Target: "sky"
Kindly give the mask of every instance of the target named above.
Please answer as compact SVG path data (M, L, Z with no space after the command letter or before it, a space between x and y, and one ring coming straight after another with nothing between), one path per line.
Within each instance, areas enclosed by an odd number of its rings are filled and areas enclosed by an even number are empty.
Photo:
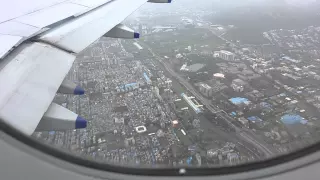
M213 12L216 11L221 11L228 12L229 9L233 11L238 8L245 7L258 7L262 8L267 6L269 10L273 8L273 6L283 6L287 4L292 6L293 5L300 8L314 2L318 0L172 0L172 4L163 3L165 4L151 3L146 3L134 13L129 18L136 18L140 16L145 11L150 11L162 14L170 12L176 12L188 10L194 11L201 10L205 9Z
M224 7L233 6L231 7L240 6L256 5L269 4L275 5L277 4L281 4L285 3L293 5L306 5L316 1L318 0L172 0L172 2L171 6L183 5L189 8L189 7L193 7L195 8L201 6L211 6ZM157 4L148 3L145 7L152 8L157 6Z

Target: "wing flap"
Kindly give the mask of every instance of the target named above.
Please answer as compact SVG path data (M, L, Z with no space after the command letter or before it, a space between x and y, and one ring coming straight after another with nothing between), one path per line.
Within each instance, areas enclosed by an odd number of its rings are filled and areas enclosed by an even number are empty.
M0 73L0 87L1 91L0 96L0 117L6 121L7 123L29 135L33 133L43 115L47 110L53 99L61 83L70 69L75 58L75 56L57 48L52 46L40 43L24 43L6 57L5 61L1 62L0 67L2 66Z

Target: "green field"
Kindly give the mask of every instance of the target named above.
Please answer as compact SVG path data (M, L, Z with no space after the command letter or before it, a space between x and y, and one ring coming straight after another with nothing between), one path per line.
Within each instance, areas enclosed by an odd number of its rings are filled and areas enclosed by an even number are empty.
M269 40L263 37L262 31L254 29L255 28L237 28L233 29L230 29L223 37L229 40L235 41L239 40L241 44L253 44L255 45L266 44L270 43Z
M183 29L177 30L173 32L161 32L150 35L147 37L140 39L142 40L146 40L145 43L147 43L152 49L157 51L157 53L162 54L167 53L171 53L175 50L183 49L190 45L191 46L198 46L208 45L208 47L206 48L212 49L217 47L223 44L225 42L218 37L212 34L209 30L200 28L193 28L191 29Z

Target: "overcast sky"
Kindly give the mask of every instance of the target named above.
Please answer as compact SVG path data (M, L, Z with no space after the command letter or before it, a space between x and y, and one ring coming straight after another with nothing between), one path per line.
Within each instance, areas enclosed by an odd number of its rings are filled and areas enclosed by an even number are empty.
M145 4L129 17L134 19L140 16L145 10L152 11L160 13L166 13L170 12L183 10L188 9L196 11L197 10L202 10L204 7L207 10L217 11L222 10L224 11L233 10L238 7L245 7L249 6L253 7L256 6L260 6L260 7L277 5L279 6L287 4L296 6L300 8L303 5L307 5L318 0L172 0L172 3L170 4L147 3Z
M195 8L203 6L211 6L222 7L226 8L229 6L231 7L246 6L272 4L283 4L283 2L285 2L289 4L298 5L303 5L311 3L317 1L315 0L172 0L172 3L170 4L170 8L182 5L187 7L191 7ZM163 4L159 6L159 4L148 3L142 7L145 8L150 8L163 9L158 7L165 7L169 8L167 4Z

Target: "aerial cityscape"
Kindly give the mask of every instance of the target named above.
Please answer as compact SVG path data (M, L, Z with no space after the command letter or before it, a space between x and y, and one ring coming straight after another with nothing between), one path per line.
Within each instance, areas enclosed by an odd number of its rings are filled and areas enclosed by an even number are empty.
M88 120L88 128L64 131L35 132L33 136L40 141L84 158L117 165L134 166L169 167L176 166L221 166L234 165L261 160L292 152L318 142L320 135L320 26L318 20L320 15L315 9L320 6L320 1L309 1L313 4L302 5L292 1L269 0L268 6L264 0L252 4L250 0L245 1L240 5L229 0L223 4L215 5L216 1L202 0L196 5L189 1L176 0L171 6L157 5L158 11L151 5L145 5L125 20L124 24L141 33L140 39L119 39L102 37L85 50L79 54L67 78L82 86L86 93L80 96L61 94L56 95L54 102L67 108Z

